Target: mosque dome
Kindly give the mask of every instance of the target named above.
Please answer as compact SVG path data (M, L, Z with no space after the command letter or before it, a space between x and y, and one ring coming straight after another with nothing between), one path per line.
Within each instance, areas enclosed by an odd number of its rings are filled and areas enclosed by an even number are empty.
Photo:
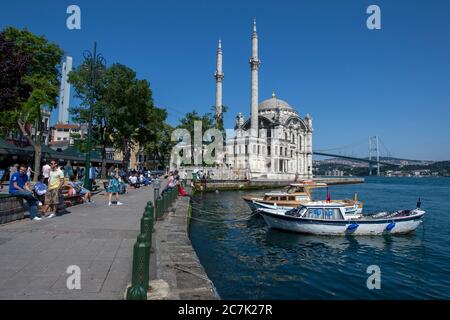
M272 94L272 98L265 100L259 104L259 110L265 110L280 109L293 110L293 108L285 101L277 98L274 92Z

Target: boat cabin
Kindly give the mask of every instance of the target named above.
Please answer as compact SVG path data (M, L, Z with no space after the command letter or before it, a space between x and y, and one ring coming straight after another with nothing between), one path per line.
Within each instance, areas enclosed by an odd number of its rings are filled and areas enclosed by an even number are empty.
M284 214L286 215L304 218L308 219L333 220L349 220L359 218L362 216L357 213L358 206L356 205L349 206L342 203L315 202L313 203L301 206L288 211Z
M299 183L297 184L291 184L288 188L287 193L266 193L264 197L264 201L272 201L276 202L283 201L309 201L312 199L311 194L311 189L324 187L328 186L324 183Z

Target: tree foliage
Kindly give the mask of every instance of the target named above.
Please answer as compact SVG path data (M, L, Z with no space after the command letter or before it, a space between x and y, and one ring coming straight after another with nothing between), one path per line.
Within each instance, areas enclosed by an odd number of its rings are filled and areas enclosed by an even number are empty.
M10 108L11 116L10 120L23 123L31 123L40 118L40 106L47 106L52 109L56 106L59 86L59 67L63 52L58 45L51 43L43 36L37 36L25 29L21 30L9 27L3 31L6 41L14 44L14 49L18 55L25 54L26 65L20 67L23 74L19 81L23 91L16 87L11 90L23 93L22 98L26 97L26 99L20 99ZM8 60L2 63L8 64ZM14 59L15 55L9 57Z
M28 99L32 89L30 85L24 81L24 77L28 71L31 58L29 54L20 51L18 47L15 46L15 41L9 40L9 42L6 38L5 32L1 32L0 35L0 111L4 112L18 109L21 103Z
M12 81L10 82L2 82L2 100L0 127L7 128L18 128L34 149L34 160L35 180L40 171L41 151L41 136L37 136L33 140L30 130L30 124L41 123L41 106L45 106L51 110L56 106L59 86L59 69L63 51L58 45L51 43L43 36L37 36L25 29L19 30L8 26L2 33L3 40L1 65L6 69L6 73L2 77L2 81ZM16 75L10 74L17 71Z
M192 112L187 113L184 117L179 120L180 124L176 127L180 129L186 129L190 134L192 140L194 137L194 125L196 121L200 121L202 125L202 131L204 132L208 130L209 129L214 128L214 124L215 122L214 117L211 113L207 113L203 115L199 115L194 109Z

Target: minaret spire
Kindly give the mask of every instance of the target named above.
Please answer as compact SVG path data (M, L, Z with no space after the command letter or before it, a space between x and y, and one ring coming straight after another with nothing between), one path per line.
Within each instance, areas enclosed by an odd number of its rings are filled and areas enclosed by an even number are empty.
M250 60L251 72L251 135L258 137L258 71L260 63L258 56L258 37L256 29L256 17L253 23L252 46L252 55Z
M222 43L220 37L218 42L217 57L217 68L214 76L216 80L216 101L215 106L216 122L216 126L219 122L219 121L222 117L222 84L224 77L224 75L222 65Z

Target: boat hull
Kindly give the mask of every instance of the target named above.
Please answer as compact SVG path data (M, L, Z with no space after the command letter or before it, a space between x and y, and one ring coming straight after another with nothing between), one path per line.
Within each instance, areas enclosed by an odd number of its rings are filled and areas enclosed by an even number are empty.
M284 206L272 205L274 204L260 202L253 200L244 199L244 201L248 204L249 208L253 211L255 211L259 209L272 209L289 210L294 208L297 206Z
M395 219L377 221L376 219L372 220L349 221L321 221L310 219L299 218L281 215L258 210L261 214L269 227L282 230L307 234L322 235L371 235L394 234L402 234L412 232L421 224L424 213L408 217ZM392 223L396 224L392 227Z

